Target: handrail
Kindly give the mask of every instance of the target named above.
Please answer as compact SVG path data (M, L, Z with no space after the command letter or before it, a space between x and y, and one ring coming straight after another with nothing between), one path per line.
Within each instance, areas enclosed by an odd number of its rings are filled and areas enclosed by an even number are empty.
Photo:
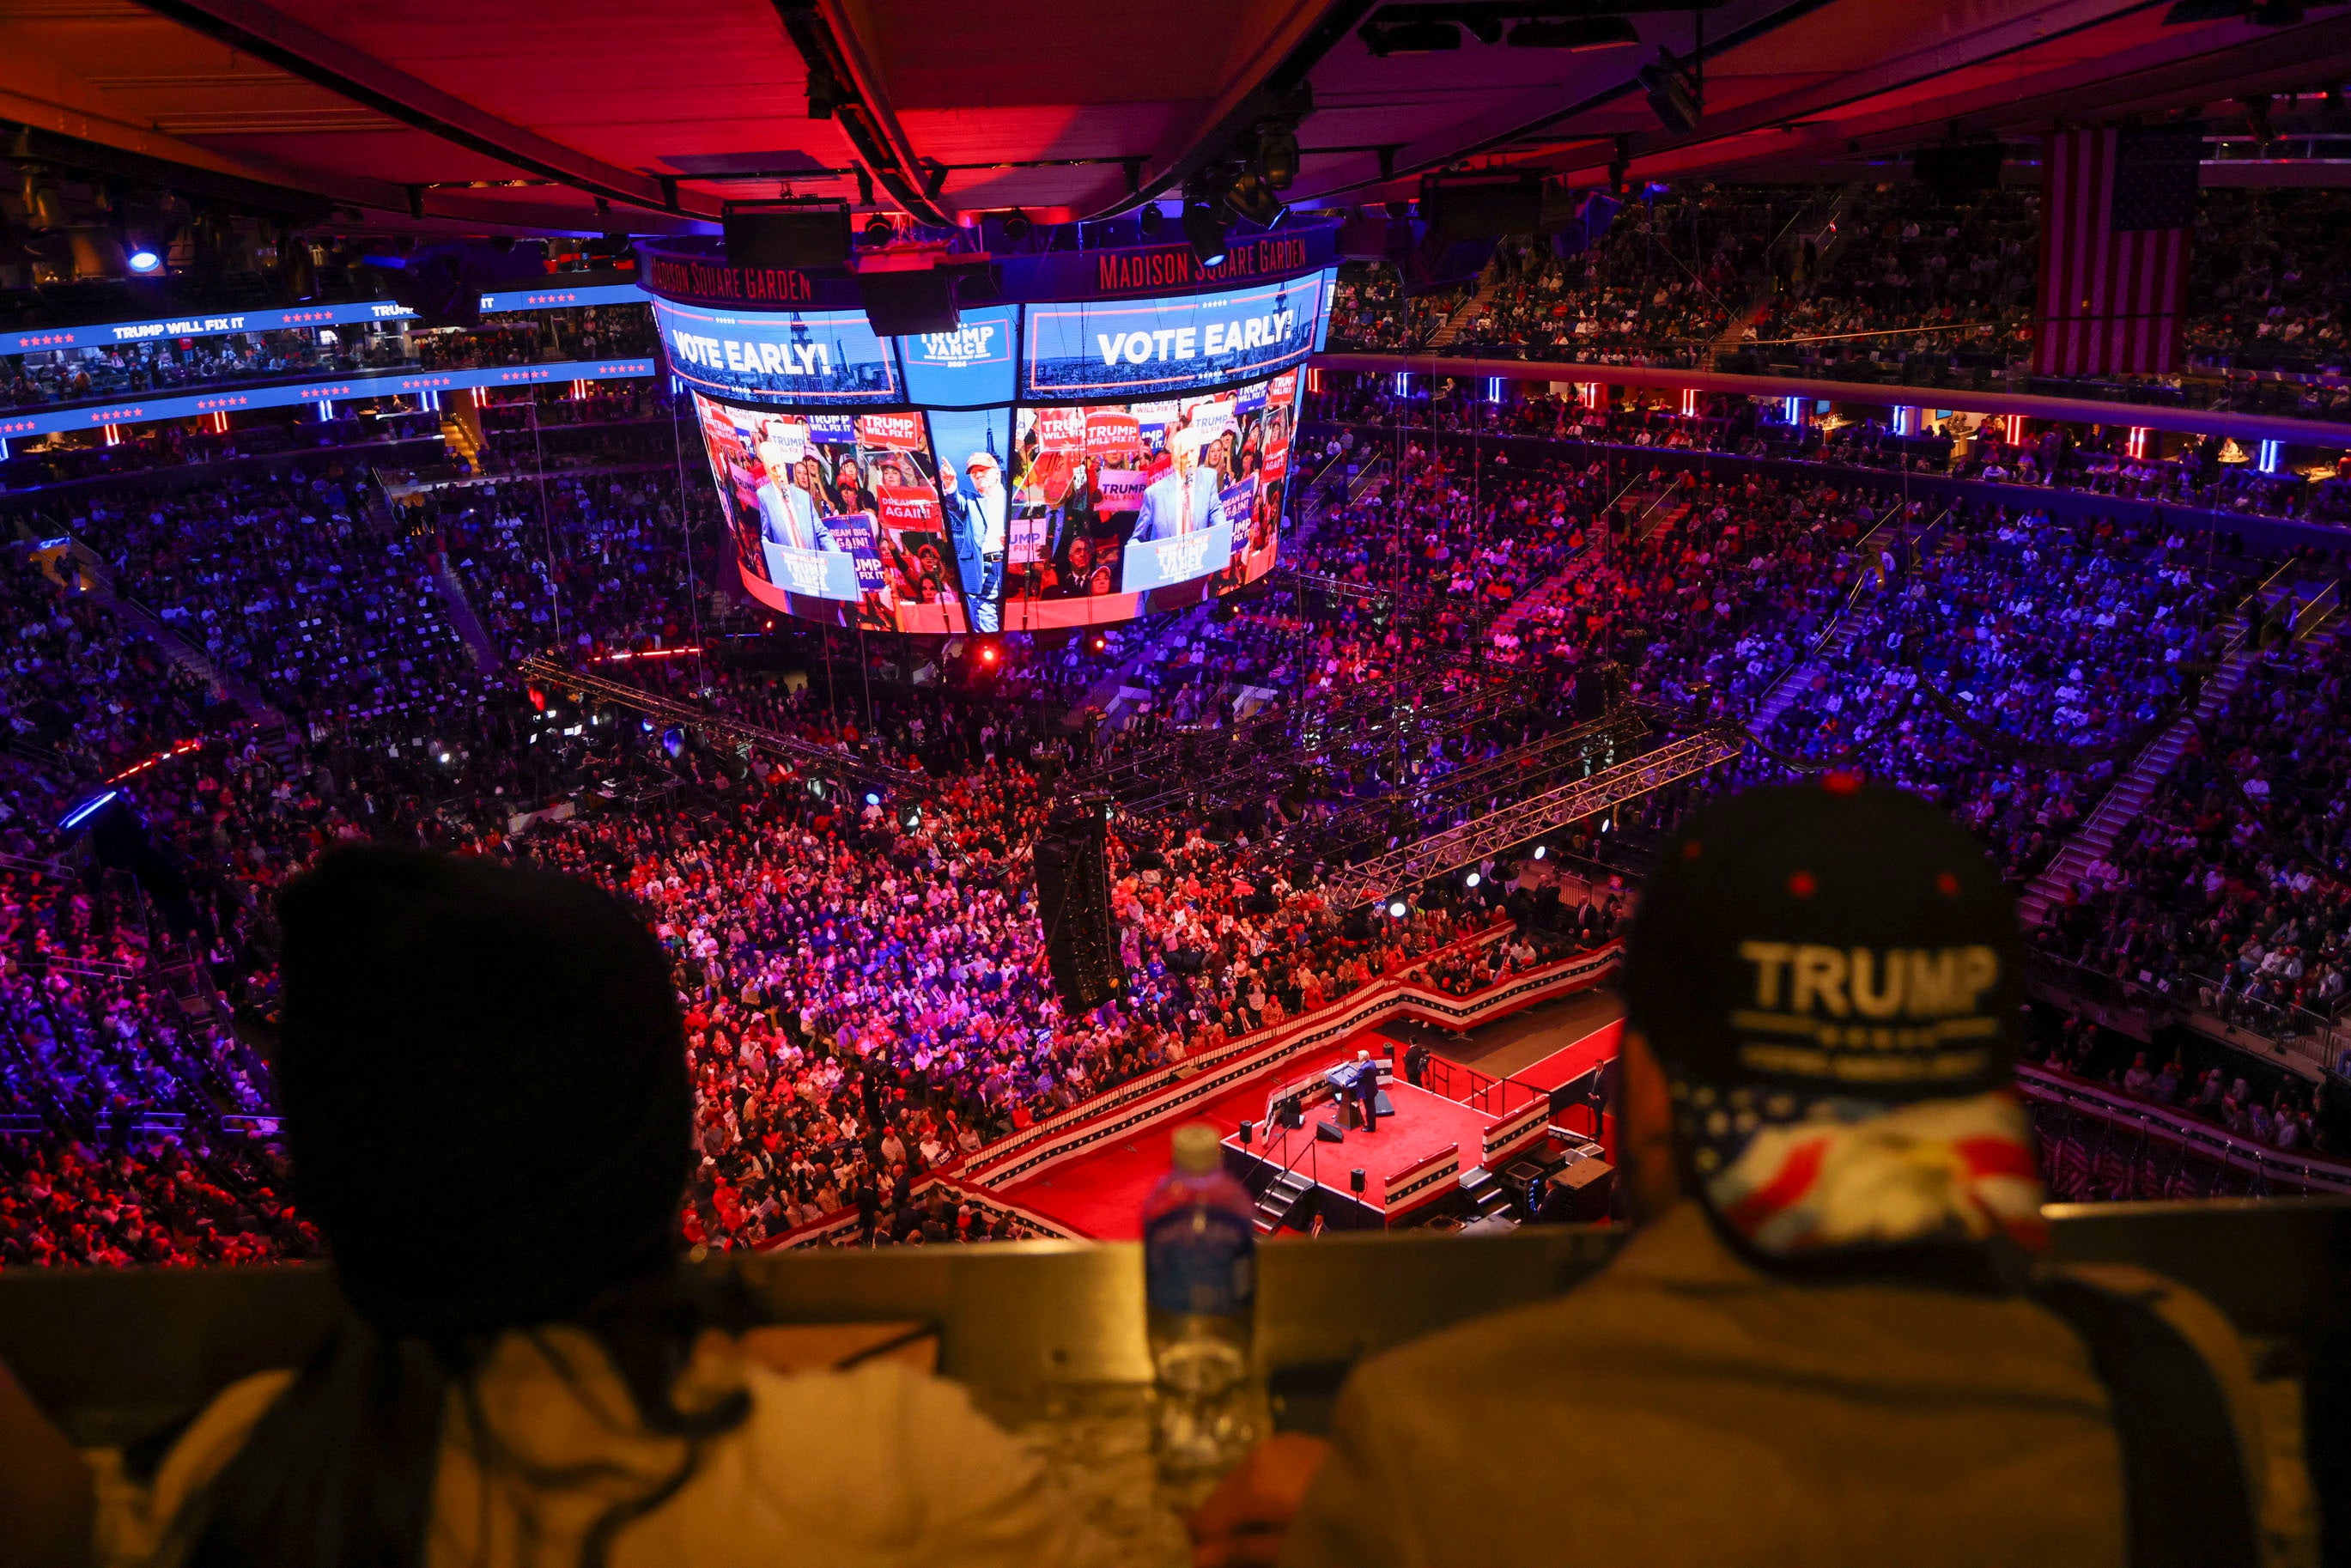
M2017 1071L2017 1088L2029 1099L2114 1122L2128 1119L2188 1150L2221 1164L2318 1192L2351 1193L2351 1164L2323 1156L2273 1149L2168 1106L2128 1097L2074 1079L2061 1070L2020 1062Z
M1865 548L1901 515L1899 508L1890 509L1851 546L1857 564L1854 580L1843 601L1824 622L1820 633L1804 651L1794 657L1774 675L1770 684L1762 688L1766 692L1773 691L1816 659L1858 599L1865 578L1860 567L1860 556ZM1922 530L1921 537L1941 524L1954 509L1949 507Z
M2298 643L2325 622L2326 615L2340 605L2342 580L2338 578L2328 583L2296 611L2290 631L2290 640ZM2336 599L2338 604L2311 619L2307 627L2303 622L2331 596Z

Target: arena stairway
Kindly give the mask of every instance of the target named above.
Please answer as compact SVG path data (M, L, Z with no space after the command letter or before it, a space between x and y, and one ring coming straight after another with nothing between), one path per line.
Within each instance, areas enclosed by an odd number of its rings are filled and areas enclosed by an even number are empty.
M1557 601L1573 587L1573 583L1601 560L1602 552L1596 539L1557 571L1510 603L1489 626L1489 634L1515 633L1517 626L1528 616Z
M2205 684L2192 710L2179 717L2146 747L2107 791L2082 827L2066 841L2046 868L2032 882L2019 902L2019 915L2027 929L2041 924L2052 908L2061 905L2076 879L2106 854L2124 828L2139 814L2185 748L2189 735L2211 722L2241 683L2254 655L2241 644L2226 654L2212 678Z
M1479 316L1499 293L1503 286L1499 267L1489 265L1477 289L1441 323L1430 338L1427 348L1440 349L1451 346Z
M1796 664L1765 695L1745 726L1749 734L1761 739L1810 682L1843 654L1855 634L1855 622L1843 619L1808 656Z
M486 629L470 601L470 597L445 554L437 560L433 576L451 625L464 643L476 668L486 674L496 675L501 672L504 664Z
M120 592L110 567L93 548L76 538L69 544L69 555L93 596L135 627L180 668L209 686L214 693L233 699L256 724L260 748L289 775L298 764L291 722L256 689L238 681L215 664L204 650L179 636L152 609Z

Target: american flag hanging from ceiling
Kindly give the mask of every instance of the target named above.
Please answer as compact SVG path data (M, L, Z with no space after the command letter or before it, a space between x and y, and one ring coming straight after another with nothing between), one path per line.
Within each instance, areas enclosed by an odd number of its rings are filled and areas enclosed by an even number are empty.
M2056 131L2048 137L2043 162L2043 242L2034 370L2042 374L2161 373L2176 368L2201 149L2201 126L2186 124Z

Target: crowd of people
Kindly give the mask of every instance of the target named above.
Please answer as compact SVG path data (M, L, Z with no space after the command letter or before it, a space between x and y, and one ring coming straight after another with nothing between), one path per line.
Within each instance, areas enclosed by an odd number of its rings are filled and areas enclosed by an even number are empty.
M1022 1221L921 1178L1102 1089L1280 1023L1405 967L1446 990L1471 989L1613 936L1624 913L1607 865L1583 866L1584 894L1510 859L1409 894L1404 918L1369 918L1322 890L1350 862L1493 808L1578 716L1625 696L1652 726L1758 726L1764 745L1721 777L1764 779L1848 762L1930 796L1986 838L2014 881L2037 873L2123 756L2193 692L2235 580L2181 538L2016 512L1935 512L1884 475L1677 476L1579 451L1489 450L1397 429L1301 436L1288 562L1264 588L1091 639L1002 638L1002 666L985 683L864 678L847 644L747 661L722 655L723 631L760 624L714 596L716 533L701 474L641 461L653 411L606 396L604 423L550 418L587 461L579 470L385 496L371 475L335 457L143 486L131 479L47 497L32 533L87 550L11 561L6 695L18 746L5 758L0 977L11 1006L0 1153L0 1260L176 1261L298 1255L313 1244L272 1166L267 1072L237 1028L275 1007L273 893L324 845L361 837L452 848L587 874L644 907L677 966L699 1095L691 1234L709 1245L758 1245L822 1223L846 1239L930 1243L1019 1234ZM2217 1002L2326 1004L2341 991L2325 861L2340 852L2322 780L2289 801L2244 795L2212 821L2220 780L2328 778L2303 751L2334 728L2335 668L2282 664L2243 688L2210 762L2192 758L2135 837L2126 871L2060 917L2074 956L2100 966L2202 952L2176 901L2188 866L2226 868L2203 915ZM1047 983L1025 858L1061 774L1258 732L1329 736L1318 768L1250 781L1218 812L1176 791L1119 818L1110 852L1126 996L1090 1016L1067 1016ZM748 751L500 675L516 657L552 650L919 788L842 789L775 747ZM58 866L55 824L100 783L154 757L124 788L136 849L105 865ZM1696 781L1610 814L1624 837L1657 832L1718 784ZM1102 731L1064 717L1109 676L1141 700ZM1424 745L1397 712L1463 713ZM153 622L81 590L99 573ZM1558 401L1519 417L1562 433L1573 405ZM1597 821L1562 842L1599 852Z
M2305 1033L2339 1011L2351 975L2345 925L2343 864L2351 848L2351 820L2337 788L2351 762L2340 737L2351 658L2339 639L2323 634L2252 654L2240 684L2208 731L2195 737L2140 814L2120 831L2107 853L2089 866L2052 916L2046 941L2060 956L2225 1019L2282 1034Z
M1897 434L1878 413L1856 418L1842 413L1790 423L1781 400L1700 394L1686 413L1669 392L1646 401L1635 391L1621 404L1596 407L1538 383L1505 382L1499 398L1488 396L1468 378L1418 377L1401 393L1389 377L1330 373L1311 411L1327 422L1401 432L1563 440L1748 457L1793 457L1880 470L2114 497L2158 504L2336 524L2351 522L2351 456L2328 468L2260 467L2246 445L2222 436L2139 438L2137 456L2130 430L2107 426L2044 424L2011 436L2005 421L1978 414L1949 413L1936 430Z
M187 391L211 385L396 368L412 361L397 334L349 327L339 329L294 329L183 339L153 339L95 348L66 349L19 356L7 387L7 401L18 408L153 392Z
M1903 367L1915 357L1939 372L1956 363L2004 371L2009 358L2030 349L2038 246L2038 192L2006 186L1962 196L1945 198L1919 184L1880 187L1859 193L1775 274L1776 292L1742 331L1742 345L1762 361L1827 372L1845 364Z
M1644 188L1602 229L1587 223L1531 243L1504 239L1480 278L1486 302L1458 324L1449 350L1605 363L1794 371L1842 379L1921 385L2010 385L2029 373L2036 318L2042 195L2031 183L1947 193L1908 181L1854 190L1756 187ZM2099 377L2098 396L2336 420L2351 410L2351 389L2344 386L2347 206L2338 192L2217 187L2199 195L2179 361L2168 375ZM1332 346L1368 350L1425 347L1426 341L1384 280L1342 285L1332 321Z
M1400 269L1386 262L1363 263L1363 275L1344 277L1334 289L1330 308L1329 336L1332 343L1364 349L1406 350L1423 347L1462 304L1468 291L1458 286L1409 294Z

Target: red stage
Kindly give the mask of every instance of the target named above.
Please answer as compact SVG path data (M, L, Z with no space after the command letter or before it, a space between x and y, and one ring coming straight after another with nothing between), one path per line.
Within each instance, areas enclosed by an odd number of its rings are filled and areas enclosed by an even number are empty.
M1343 1144L1322 1143L1310 1155L1300 1139L1311 1140L1313 1121L1332 1113L1329 1102L1311 1110L1307 1127L1291 1133L1289 1151L1301 1173L1315 1176L1322 1186L1345 1195L1351 1168L1360 1166L1367 1172L1365 1200L1378 1207L1386 1179L1458 1143L1464 1167L1479 1163L1484 1131L1495 1119L1432 1093L1412 1088L1399 1080L1384 1088L1398 1114L1382 1120L1377 1133L1349 1132ZM1141 1209L1151 1187L1172 1165L1170 1139L1178 1121L1168 1121L999 1192L1000 1198L1096 1239L1138 1239ZM1243 1120L1260 1124L1276 1075L1268 1073L1232 1088L1202 1107L1198 1116L1231 1136ZM1352 1058L1358 1046L1384 1048L1385 1040L1370 1033L1283 1064L1279 1079L1295 1080Z

